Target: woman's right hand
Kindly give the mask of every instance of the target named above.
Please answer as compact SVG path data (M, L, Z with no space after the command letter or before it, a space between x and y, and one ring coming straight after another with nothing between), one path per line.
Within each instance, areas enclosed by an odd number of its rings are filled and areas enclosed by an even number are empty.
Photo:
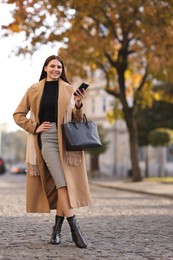
M47 121L44 122L40 125L37 127L36 132L37 133L45 132L49 129L51 128L51 123Z

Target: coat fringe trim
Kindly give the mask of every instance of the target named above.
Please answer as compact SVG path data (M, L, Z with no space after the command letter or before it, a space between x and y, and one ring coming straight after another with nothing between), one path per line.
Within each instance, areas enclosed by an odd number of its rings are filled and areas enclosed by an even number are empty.
M33 165L29 163L26 164L27 169L27 173L28 171L30 175L33 176L39 176L40 174L39 175L38 165Z
M81 162L81 151L74 151L76 152L70 151L66 151L66 158L67 164L71 165L69 166L77 167Z

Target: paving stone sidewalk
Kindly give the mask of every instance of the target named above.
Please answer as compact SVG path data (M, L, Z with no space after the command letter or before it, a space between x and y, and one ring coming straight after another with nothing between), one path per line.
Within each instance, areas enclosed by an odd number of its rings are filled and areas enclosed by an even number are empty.
M50 235L54 220L54 212L47 214L27 214L25 211L25 176L10 176L0 176L0 260L97 260L101 259L112 260L173 260L173 247L172 249L173 233L172 229L173 223L173 200L165 197L152 196L147 194L143 194L112 188L100 187L101 179L96 185L92 179L90 184L92 195L92 206L76 209L75 211L81 230L88 242L88 249L78 249L72 241L68 225L66 221L63 225L61 245L57 246L49 244Z

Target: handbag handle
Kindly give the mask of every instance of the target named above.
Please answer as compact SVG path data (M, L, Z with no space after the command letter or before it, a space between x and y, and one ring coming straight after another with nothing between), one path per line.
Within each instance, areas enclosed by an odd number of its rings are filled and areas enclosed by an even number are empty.
M90 128L90 125L87 118L85 113L83 113L83 122L85 122L86 127L89 128Z
M83 121L88 129L89 127L90 129L90 123L88 121L87 117L85 113L83 113ZM78 123L74 117L73 113L72 116L72 123L73 123L75 128L78 129L79 127Z

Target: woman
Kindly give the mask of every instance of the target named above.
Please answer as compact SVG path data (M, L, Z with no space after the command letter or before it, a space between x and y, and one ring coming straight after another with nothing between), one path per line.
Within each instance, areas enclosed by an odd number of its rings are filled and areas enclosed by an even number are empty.
M76 95L74 95L74 89L68 82L65 71L63 62L59 56L52 55L45 60L39 82L31 86L26 92L13 115L15 122L26 131L28 132L27 151L27 177L26 208L27 212L35 213L44 212L46 213L53 209L56 209L55 223L51 237L50 243L55 244L60 244L61 240L61 227L65 216L69 224L73 240L78 248L86 248L87 244L81 233L72 208L85 206L89 205L91 201L84 156L83 152L66 152L65 146L62 134L61 126L63 123L71 120L72 112L77 121L82 121L82 100L86 91L76 91ZM28 112L30 112L30 118L27 117Z

